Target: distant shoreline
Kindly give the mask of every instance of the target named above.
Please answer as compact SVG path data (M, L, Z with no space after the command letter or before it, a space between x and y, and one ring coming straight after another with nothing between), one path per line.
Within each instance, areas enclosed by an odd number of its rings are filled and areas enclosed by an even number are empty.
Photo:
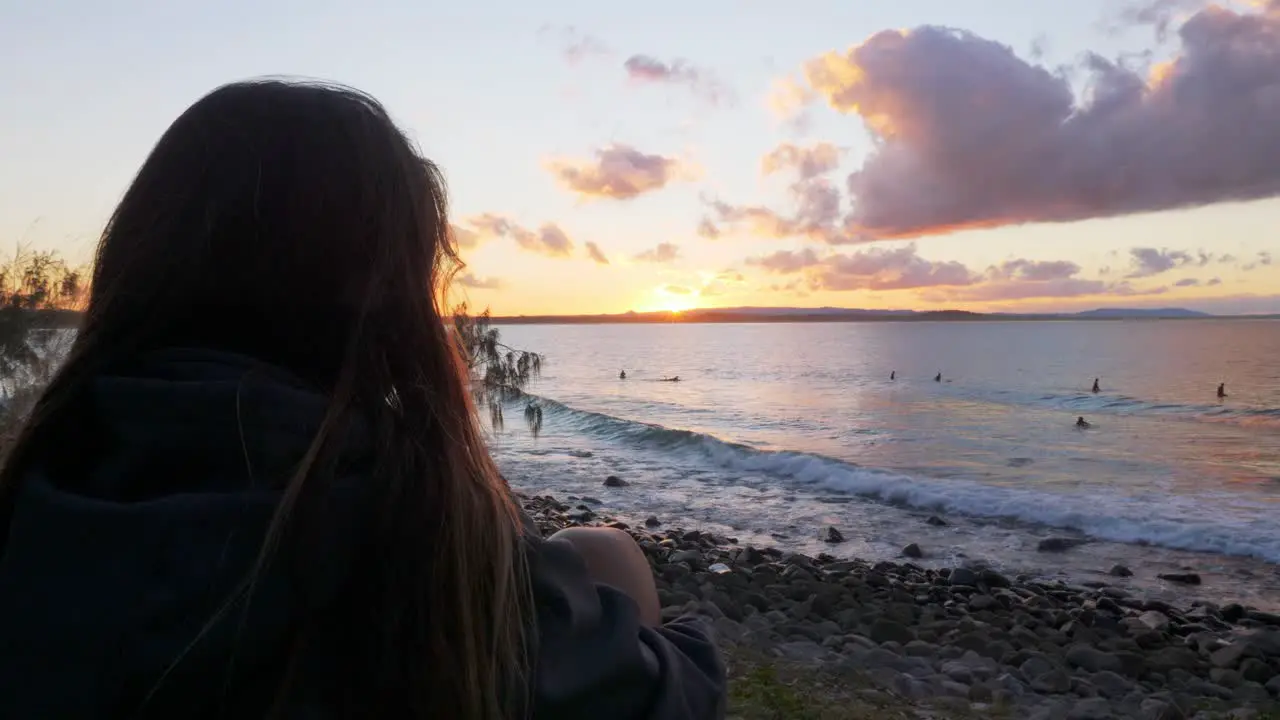
M792 314L697 311L688 311L677 314L667 313L640 313L604 315L493 316L490 321L496 325L597 325L644 324L741 324L788 323L985 322L1111 322L1134 321L1241 320L1279 320L1280 315L1194 315L1186 316L1168 315L1124 315L1120 316L1047 314L1041 315L985 314L956 311L926 312L907 314L832 313L814 314Z

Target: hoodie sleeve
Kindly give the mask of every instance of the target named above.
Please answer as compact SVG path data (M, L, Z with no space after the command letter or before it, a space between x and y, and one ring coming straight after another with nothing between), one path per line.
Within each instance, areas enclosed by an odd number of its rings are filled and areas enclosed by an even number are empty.
M657 628L641 625L636 602L617 589L593 582L576 550L568 542L529 537L527 545L536 612L538 645L534 669L533 720L717 720L725 716L726 679L724 665L706 624L699 617L683 617Z

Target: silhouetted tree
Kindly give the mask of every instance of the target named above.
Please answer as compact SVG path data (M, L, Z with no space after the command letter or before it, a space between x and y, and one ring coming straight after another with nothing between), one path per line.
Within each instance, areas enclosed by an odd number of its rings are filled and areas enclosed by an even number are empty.
M493 426L497 429L504 427L503 404L526 399L524 415L532 433L536 436L542 428L543 418L542 408L538 403L527 398L525 387L540 375L544 357L538 353L513 348L501 342L500 332L492 326L488 309L477 315L470 315L465 302L453 310L454 324L460 346L468 365L472 380L473 393L479 406L488 409Z

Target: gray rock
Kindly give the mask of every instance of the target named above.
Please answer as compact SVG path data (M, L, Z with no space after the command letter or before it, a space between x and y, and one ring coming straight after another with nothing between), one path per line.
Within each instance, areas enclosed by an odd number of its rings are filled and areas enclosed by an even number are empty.
M844 537L834 526L828 526L821 531L819 536L822 541L834 544L844 542Z
M912 543L902 548L902 555L909 558L916 559L924 558L924 553L917 543Z
M1086 544L1088 541L1084 539L1061 537L1051 537L1042 540L1037 544L1037 552L1064 552L1080 545Z
M647 527L652 528L660 526L662 524L660 520L654 515L650 515L645 519L644 524Z
M1027 659L1020 665L1019 670L1026 679L1032 680L1055 670L1057 667L1047 656L1036 654Z
M1114 577L1129 577L1133 576L1133 572L1127 567L1123 565L1117 564L1110 569L1109 574Z
M956 568L951 570L948 580L950 585L960 585L977 586L980 577L973 571L966 568Z
M1269 682L1272 678L1276 677L1276 672L1265 662L1256 658L1248 658L1241 663L1239 670L1242 676L1245 680L1263 684Z
M941 672L953 681L970 685L974 682L974 677L970 668L964 663L958 660L944 662L940 668Z
M1210 662L1216 668L1224 668L1229 669L1237 667L1240 663L1250 652L1250 648L1246 642L1241 641L1221 648L1215 651L1210 654Z
M1244 682L1243 678L1239 672L1233 669L1219 668L1214 667L1210 672L1210 679L1216 684L1229 689L1234 689Z
M1140 711L1142 720L1185 720L1186 716L1181 710L1174 705L1157 699L1149 698L1142 702Z
M611 475L604 480L603 485L607 487L619 488L629 486L627 485L631 484L617 476Z
M1109 720L1114 717L1108 702L1102 698L1087 698L1077 702L1067 714L1067 720Z
M968 606L971 611L978 612L1001 608L1001 604L997 599L989 595L981 594L972 597L969 602Z
M1160 631L1166 629L1170 623L1170 618L1160 611L1152 610L1142 614L1137 618L1140 622L1152 630Z
M1080 668L1092 673L1107 671L1118 673L1122 671L1124 666L1122 662L1116 655L1108 653L1086 644L1077 644L1070 647L1065 654L1066 661L1074 667Z
M828 651L812 641L803 640L783 643L777 646L776 650L784 657L793 660L806 663L817 663L823 661L828 655Z
M1013 584L1007 577L995 571L988 569L981 570L979 580L989 588L1010 588Z
M1271 698L1270 693L1261 685L1255 682L1246 681L1233 690L1232 696L1235 701L1247 704L1260 704L1270 702Z
M1280 676L1274 677L1265 684L1265 688L1274 696L1280 698Z
M1114 699L1122 698L1129 694L1134 688L1134 684L1127 679L1114 672L1108 671L1101 671L1093 675L1090 679L1091 684L1098 689L1103 696Z
M1071 677L1065 670L1055 669L1049 672L1039 676L1032 680L1031 687L1034 691L1045 694L1060 694L1069 692L1072 688Z
M1156 576L1160 579L1175 583L1191 585L1200 585L1202 581L1200 576L1195 573L1167 573Z
M930 516L926 521L927 524L938 527L947 526L948 524L946 521L937 516Z
M700 567L702 560L702 553L697 550L682 550L672 554L669 559L669 563L686 563L695 568Z
M899 623L888 620L879 620L872 626L868 635L874 641L881 644L888 642L896 642L903 645L917 639L914 631Z
M1193 671L1200 666L1200 658L1195 652L1183 647L1167 647L1153 652L1146 658L1148 666L1159 672L1168 672L1174 669Z

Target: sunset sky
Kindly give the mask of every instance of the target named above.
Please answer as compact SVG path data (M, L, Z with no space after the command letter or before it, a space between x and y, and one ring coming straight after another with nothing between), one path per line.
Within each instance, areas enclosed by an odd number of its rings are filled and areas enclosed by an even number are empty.
M220 83L263 75L306 76L350 84L377 96L449 178L456 234L468 264L457 292L498 314L605 313L741 305L994 310L1066 310L1108 306L1182 306L1217 312L1280 312L1280 156L1280 0L1210 4L1193 0L1079 0L1071 4L1021 0L686 0L643 3L350 1L0 0L0 249L24 243L87 261L104 221L155 140L184 108Z

